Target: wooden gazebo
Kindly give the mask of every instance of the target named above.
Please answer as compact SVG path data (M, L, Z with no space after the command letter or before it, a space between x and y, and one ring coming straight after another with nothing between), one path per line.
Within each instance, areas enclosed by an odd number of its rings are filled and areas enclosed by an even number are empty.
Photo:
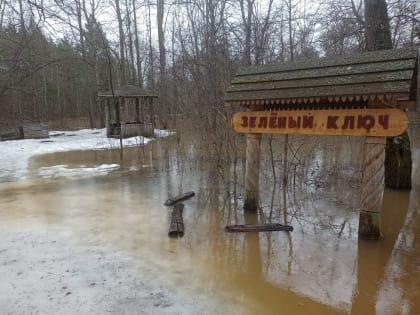
M227 106L239 106L247 110L233 114L232 125L235 131L247 134L247 147L244 208L248 210L256 210L259 205L260 136L265 133L290 134L349 135L366 136L364 153L359 233L370 238L377 238L380 234L380 214L384 183L384 169L386 137L399 135L405 131L408 125L408 121L404 108L415 108L417 96L418 55L416 49L401 49L361 53L346 57L283 63L271 65L251 66L240 69L234 77L226 93L225 102Z
M154 136L154 100L157 96L142 88L131 85L125 85L109 91L101 93L98 95L104 105L106 117L106 128L108 137L120 137L120 135L124 138L136 136Z

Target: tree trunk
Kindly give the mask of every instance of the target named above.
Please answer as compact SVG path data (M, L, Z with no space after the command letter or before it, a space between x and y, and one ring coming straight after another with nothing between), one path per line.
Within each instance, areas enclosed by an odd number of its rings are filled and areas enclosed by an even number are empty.
M147 0L148 12L147 30L148 32L148 40L149 60L149 70L147 76L147 83L148 87L154 91L154 64L152 40L151 19L151 5L150 0Z
M387 138L385 165L385 186L396 189L407 189L411 188L411 180L412 164L410 142L407 132L402 135L397 137L391 137ZM392 49L391 35L387 10L387 5L385 0L365 0L365 32L366 46L367 50L371 51L387 49Z
M246 1L247 4L245 8L245 0L241 0L240 2L242 18L244 27L245 38L243 58L243 63L246 65L251 65L251 43L252 27L251 29L252 24L253 8L253 2L255 1L247 0Z
M164 7L165 3L164 0L157 0L157 23L158 35L159 57L159 75L160 97L160 106L163 111L166 115L162 115L162 110L161 113L161 119L163 119L163 125L168 125L166 120L169 114L169 108L168 103L166 98L167 94L166 88L166 51L165 46L164 27L163 29L164 23Z
M126 9L127 19L128 45L128 49L130 65L129 70L130 68L130 84L135 84L136 78L136 74L134 58L134 44L132 31L131 22L130 9L128 0L126 0Z
M157 16L158 38L159 50L160 72L160 82L162 87L163 87L163 83L165 79L166 65L166 55L165 42L163 26L164 12L164 0L158 0L157 9Z
M293 41L292 22L292 2L293 1L289 0L288 5L288 21L289 37L290 55L290 60L294 61L294 50Z
M405 134L395 137L391 137L387 138L386 152L385 165L385 185L390 188L399 189L410 189L412 185L411 181L412 167L412 163L410 143L410 139L407 132L403 133Z
M125 85L126 83L125 68L125 51L124 47L125 41L121 11L120 6L120 0L116 0L115 2L116 6L116 11L118 23L119 31L119 39L120 59L120 85Z
M365 31L366 47L368 51L371 51L387 49L392 49L391 32L390 33L389 21L386 2L385 0L365 0Z
M23 34L26 34L26 29L25 25L24 12L22 0L19 0L19 7L20 23L20 27Z
M137 16L135 4L136 1L132 1L133 8L133 12L134 32L135 32L134 37L136 56L136 63L137 69L138 85L139 87L143 87L143 78L141 62L140 48L137 24Z

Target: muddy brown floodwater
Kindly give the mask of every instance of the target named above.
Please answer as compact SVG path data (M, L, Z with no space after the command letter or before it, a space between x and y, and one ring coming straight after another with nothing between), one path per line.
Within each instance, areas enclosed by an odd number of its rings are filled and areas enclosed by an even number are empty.
M193 149L178 153L176 137L151 142L146 148L126 150L124 161L120 163L117 152L108 151L56 153L31 158L28 180L0 184L0 314L7 314L325 314L406 314L419 315L420 309L420 127L413 124L410 130L413 148L414 184L412 191L385 190L382 222L384 237L378 241L357 240L361 141L354 138L326 138L295 147L294 161L287 191L272 181L270 162L263 163L262 178L263 193L261 209L257 215L244 214L241 208L243 186L242 159L233 164L197 158ZM185 237L171 240L167 235L171 210L162 205L168 197L193 189L197 195L184 203ZM292 233L226 234L223 229L224 225L257 222L286 222L295 228ZM121 167L109 173L90 175L53 173L57 165L64 165L75 170L105 164L119 163Z

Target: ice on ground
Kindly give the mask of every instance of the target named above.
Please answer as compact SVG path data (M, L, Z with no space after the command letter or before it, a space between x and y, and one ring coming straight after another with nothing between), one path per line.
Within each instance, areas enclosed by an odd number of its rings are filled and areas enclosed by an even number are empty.
M67 165L57 165L50 167L43 167L39 168L39 173L41 177L46 178L71 177L81 177L90 176L93 174L96 176L106 175L112 171L120 168L120 164L104 164L94 167L87 167L81 166L83 167L72 168Z
M76 131L53 131L49 132L50 138L46 139L35 139L13 140L0 142L0 182L13 181L26 178L28 169L28 162L31 157L44 154L58 152L63 152L77 150L93 150L118 149L120 145L120 139L106 138L106 129L84 129ZM144 145L153 139L140 136L128 138L122 140L124 147L131 147ZM163 130L155 130L156 137L164 137L172 134L171 132ZM99 166L94 169L103 173L104 169ZM44 174L52 174L53 170L48 171L44 169ZM61 173L63 177L65 172L62 168ZM66 171L71 172L68 168ZM91 169L91 173L95 170Z

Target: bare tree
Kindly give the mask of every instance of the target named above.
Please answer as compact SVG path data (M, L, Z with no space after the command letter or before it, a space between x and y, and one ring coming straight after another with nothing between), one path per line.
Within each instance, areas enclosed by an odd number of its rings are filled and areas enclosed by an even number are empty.
M158 34L159 56L159 67L160 73L159 71L161 85L164 87L163 83L165 79L166 69L166 50L165 46L164 25L165 4L164 0L157 0L157 24Z
M128 0L125 1L126 11L126 21L127 37L128 41L126 44L128 52L129 62L129 83L131 84L135 84L136 78L136 64L134 58L134 44L132 28L132 22L131 15L130 11L131 5Z
M119 55L120 61L119 59L120 81L120 85L125 85L126 83L125 62L125 40L124 27L122 15L122 12L120 4L120 0L115 0L115 11L117 16L119 35Z
M350 2L346 2L334 0L329 0L324 6L325 16L322 22L323 29L319 38L321 46L326 56L337 56L365 50L364 23L362 1L357 5L353 0Z
M387 5L385 0L365 0L365 27L366 49L371 51L373 50L392 49L392 43L387 9Z
M252 25L253 9L255 0L240 0L241 13L242 17L242 22L244 31L245 39L243 51L243 63L246 65L251 65L251 45L252 29Z
M138 85L143 88L143 77L141 61L140 45L139 40L138 22L137 19L137 9L135 5L136 1L132 0L133 19L134 29L134 42L136 54L136 65L137 71Z

